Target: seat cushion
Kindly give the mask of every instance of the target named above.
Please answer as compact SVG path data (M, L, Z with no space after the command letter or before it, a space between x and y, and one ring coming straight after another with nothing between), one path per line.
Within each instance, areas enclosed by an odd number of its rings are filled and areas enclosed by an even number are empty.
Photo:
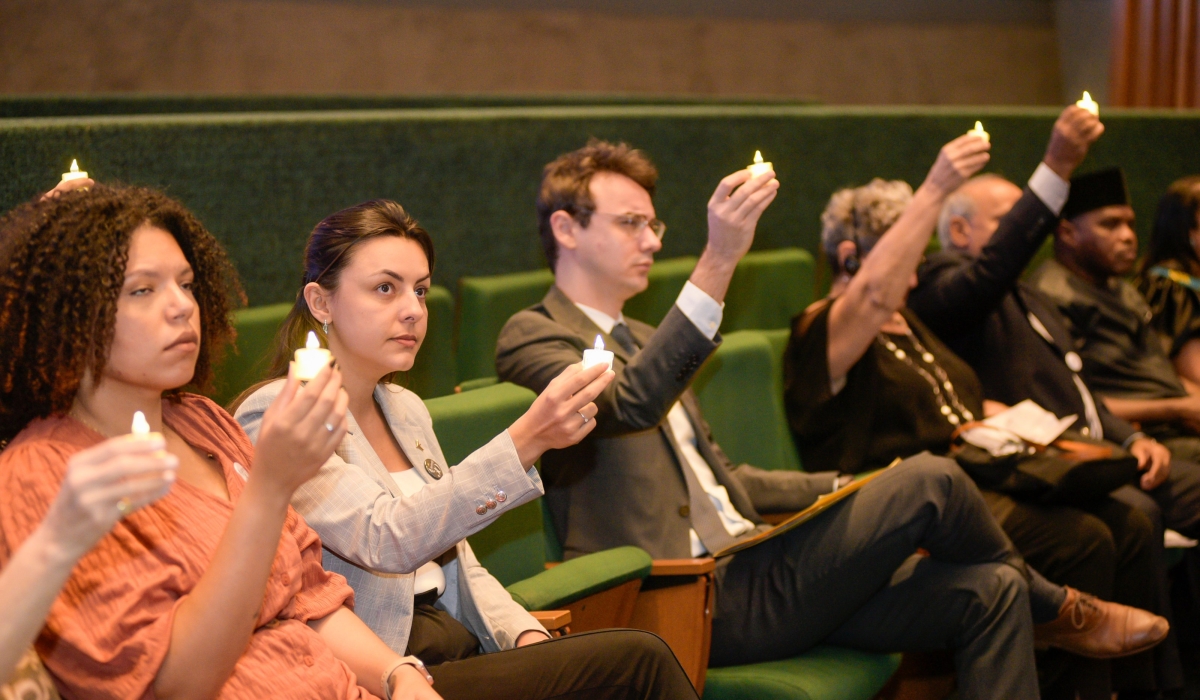
M819 646L803 654L789 659L762 663L709 669L702 700L869 700L883 687L899 667L901 654L876 654L829 646Z

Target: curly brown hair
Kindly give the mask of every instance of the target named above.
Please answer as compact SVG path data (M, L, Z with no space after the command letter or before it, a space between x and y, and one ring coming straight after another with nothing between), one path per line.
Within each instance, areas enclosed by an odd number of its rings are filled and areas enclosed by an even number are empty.
M183 205L166 195L146 188L99 184L88 190L78 190L24 204L0 219L0 441L10 440L32 420L69 411L87 370L98 377L105 367L113 337L118 296L122 288L132 231L147 222L172 234L196 274L193 287L201 321L200 353L188 388L209 389L214 365L235 335L230 316L235 305L246 301L233 267L221 245ZM167 393L168 397L178 396L184 386Z

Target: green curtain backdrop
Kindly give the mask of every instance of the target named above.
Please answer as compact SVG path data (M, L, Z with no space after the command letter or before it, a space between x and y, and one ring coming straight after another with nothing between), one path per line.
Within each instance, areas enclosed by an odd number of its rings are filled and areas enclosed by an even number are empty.
M301 248L312 225L332 211L376 196L397 199L432 232L439 253L434 282L454 289L459 276L496 274L544 267L532 206L543 165L561 153L581 146L590 136L629 142L646 150L661 169L657 214L669 224L661 258L698 254L705 241L705 204L719 178L747 164L757 148L774 163L783 189L761 222L755 249L797 246L817 251L820 212L833 189L881 176L919 184L941 144L982 120L992 136L993 159L988 169L1023 183L1041 157L1056 110L1040 108L837 108L802 106L550 106L0 119L0 208L6 209L53 186L72 158L98 179L159 186L191 207L227 246L244 279L252 306L292 300L298 284ZM1143 232L1160 193L1174 178L1200 171L1200 112L1104 111L1107 132L1084 168L1124 165Z

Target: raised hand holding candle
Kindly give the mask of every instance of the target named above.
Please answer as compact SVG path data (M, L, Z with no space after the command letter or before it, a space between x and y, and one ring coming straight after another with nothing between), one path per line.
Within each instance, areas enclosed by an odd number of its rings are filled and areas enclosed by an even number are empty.
M770 162L764 162L761 151L756 150L753 163L747 167L752 178L773 171L773 164Z
M597 334L593 349L585 349L583 355L583 370L598 364L605 364L611 371L615 354L611 351L604 350L605 346L601 335Z
M62 181L67 181L71 180L88 178L88 173L79 169L76 159L73 159L68 172L62 174Z
M311 381L322 369L330 364L332 360L332 355L330 351L321 347L315 332L309 331L306 341L306 347L295 350L294 357L296 368L296 376L301 381Z
M968 134L977 136L985 141L990 143L990 134L984 130L980 121L976 121L973 129L967 132Z
M1094 115L1098 117L1098 103L1092 99L1088 91L1084 91L1083 94L1082 99L1076 102L1076 106L1084 109L1090 112Z

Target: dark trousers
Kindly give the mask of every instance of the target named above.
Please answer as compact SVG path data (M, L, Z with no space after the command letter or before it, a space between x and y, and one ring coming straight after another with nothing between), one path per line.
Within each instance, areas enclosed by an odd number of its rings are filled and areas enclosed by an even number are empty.
M606 630L572 635L519 648L446 663L429 669L435 680L433 687L445 700L548 700L554 698L577 700L695 700L697 695L686 674L665 642L651 633L632 630Z
M1055 583L1070 586L1104 599L1158 612L1162 605L1153 576L1147 573L1154 570L1153 529L1148 518L1127 505L1110 498L1099 501L1086 507L1046 506L1018 501L994 492L985 492L985 498L997 519L1028 563ZM1112 662L1080 658L1060 651L1048 651L1038 655L1044 696L1074 698L1077 691L1084 700L1111 697L1111 690L1151 690L1156 688L1154 650Z
M1134 485L1124 487L1113 493L1114 498L1144 514L1152 526L1151 549L1154 563L1146 572L1146 578L1153 579L1160 607L1154 611L1168 618L1172 626L1168 638L1154 650L1158 689L1173 689L1184 685L1184 667L1180 657L1179 638L1191 641L1196 639L1200 632L1196 627L1194 612L1200 596L1193 567L1181 567L1176 574L1175 592L1184 614L1178 617L1171 600L1172 580L1166 568L1166 553L1163 547L1164 529L1169 528L1191 537L1200 536L1200 468L1194 460L1200 456L1197 438L1177 438L1164 441L1174 454L1168 479L1154 490L1147 492ZM1189 550L1187 556L1193 559L1198 555L1194 550Z
M974 483L953 461L924 454L906 460L821 516L784 535L733 556L718 569L710 665L719 666L791 657L823 642L864 650L885 652L954 649L961 698L1038 698L1033 648L1030 587L1043 589L1036 594L1044 608L1061 604L1062 591L1030 573L994 519ZM914 557L918 547L929 551L930 557Z

